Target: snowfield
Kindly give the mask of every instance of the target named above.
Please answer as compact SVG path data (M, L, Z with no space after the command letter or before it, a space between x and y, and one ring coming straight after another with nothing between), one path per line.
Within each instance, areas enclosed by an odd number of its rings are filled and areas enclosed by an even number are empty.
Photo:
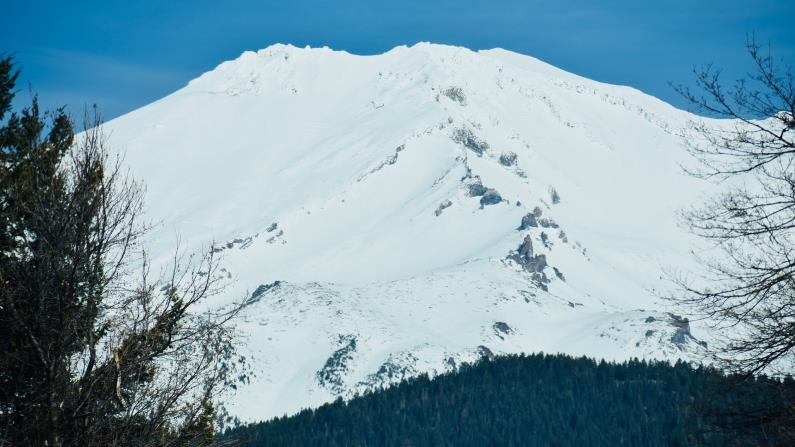
M595 82L560 70L530 57L498 49L483 51L423 43L368 57L338 51L275 45L222 64L171 95L108 123L111 144L122 151L133 173L147 185L148 218L160 222L151 238L150 251L163 260L171 255L178 233L185 248L196 250L218 241L229 288L215 303L220 306L244 296L251 299L240 325L248 340L256 377L229 402L230 412L244 420L266 419L395 382L411 375L449 371L461 363L502 353L557 352L619 360L629 358L696 359L710 336L654 295L666 286L663 269L688 269L694 240L677 226L675 211L696 201L706 186L682 173L679 163L690 163L677 132L693 117L637 90Z

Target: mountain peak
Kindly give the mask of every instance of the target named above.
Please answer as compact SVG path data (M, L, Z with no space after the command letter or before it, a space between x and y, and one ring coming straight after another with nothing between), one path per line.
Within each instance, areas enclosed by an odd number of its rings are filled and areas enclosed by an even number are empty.
M286 80L313 79L329 84L339 81L343 82L357 76L353 73L343 76L347 72L357 71L374 79L387 73L421 73L430 82L459 77L459 83L465 78L471 81L479 77L478 83L522 79L535 85L555 83L564 84L591 91L595 94L618 96L625 102L640 102L659 101L631 88L600 83L572 74L533 57L499 48L474 51L464 47L424 42L419 42L410 46L400 45L382 53L371 55L357 55L341 50L335 50L326 46L317 48L278 43L259 50L243 52L238 58L222 63L212 70L189 82L189 90L215 93L226 92L234 95L263 92L277 84L283 84ZM331 76L322 76L327 73L337 73Z
M687 155L677 134L690 116L634 90L602 84L557 70L535 59L500 49L473 52L459 47L420 43L368 57L324 48L300 48L280 44L244 54L193 80L187 88L108 124L114 146L126 148L126 160L147 185L152 220L164 223L152 236L152 252L169 259L175 228L190 250L217 240L228 291L216 304L247 296L250 302L244 322L258 377L234 402L232 409L245 419L261 419L381 386L415 374L443 372L463 362L494 354L542 351L610 358L685 358L702 349L700 328L687 326L649 291L666 287L658 272L665 267L686 265L692 241L677 227L674 212L703 187L679 169Z

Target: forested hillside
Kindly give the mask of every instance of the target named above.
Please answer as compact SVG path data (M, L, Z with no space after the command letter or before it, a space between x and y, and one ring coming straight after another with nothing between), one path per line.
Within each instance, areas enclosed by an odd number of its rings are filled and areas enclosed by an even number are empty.
M778 428L773 420L745 433L750 437L739 438L732 429L763 416L760 411L779 401L792 400L794 384L792 380L780 382L761 377L738 386L735 378L728 378L710 368L635 360L621 364L557 355L536 354L528 356L507 356L460 367L457 372L430 379L424 376L404 382L394 387L355 398L348 402L338 401L288 417L228 430L223 438L245 446L548 446L597 446L776 445ZM735 385L730 388L726 386L729 380Z

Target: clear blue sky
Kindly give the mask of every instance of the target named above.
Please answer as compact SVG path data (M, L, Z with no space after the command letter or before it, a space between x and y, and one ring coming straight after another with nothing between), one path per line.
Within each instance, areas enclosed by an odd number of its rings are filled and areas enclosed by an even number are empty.
M64 105L79 113L86 103L96 102L109 119L151 102L185 85L189 80L246 50L254 50L279 42L297 45L326 46L360 54L379 53L400 44L411 44L422 41L460 45L475 49L500 47L531 55L564 69L603 82L630 85L679 106L684 105L667 83L689 83L692 66L714 61L732 75L743 75L749 68L743 46L747 32L755 32L761 41L772 43L776 55L790 61L795 60L795 0L581 1L468 1L381 1L219 1L57 1L0 0L0 51L14 51L23 71L17 105L29 101L28 82L48 107Z

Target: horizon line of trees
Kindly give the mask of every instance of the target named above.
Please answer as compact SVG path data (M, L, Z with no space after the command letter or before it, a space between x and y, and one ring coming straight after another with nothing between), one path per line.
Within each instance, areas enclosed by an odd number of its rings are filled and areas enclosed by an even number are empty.
M227 429L219 440L245 447L312 446L485 446L667 446L787 446L787 420L771 419L760 425L751 415L766 411L770 402L789 403L795 396L795 381L790 377L779 379L759 376L750 381L724 374L713 368L680 362L647 361L635 359L620 363L539 353L541 354L501 356L462 366L456 371L431 378L421 375L384 389L369 392L346 401L339 399L315 409L306 409L294 415Z

